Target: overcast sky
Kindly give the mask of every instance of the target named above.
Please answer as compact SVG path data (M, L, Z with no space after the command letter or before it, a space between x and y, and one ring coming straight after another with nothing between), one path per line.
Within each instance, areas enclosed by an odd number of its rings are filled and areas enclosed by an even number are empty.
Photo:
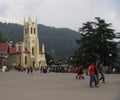
M60 28L63 27L70 28L75 30L78 31L78 28L82 26L82 23L84 23L87 21L94 21L94 17L100 17L106 20L106 22L111 23L112 23L114 27L113 27L116 31L120 31L120 0L0 0L0 21L5 22L10 22L23 24L23 22L24 18L28 18L29 15L34 20L37 16L38 22L39 24L43 24L48 26L52 26Z

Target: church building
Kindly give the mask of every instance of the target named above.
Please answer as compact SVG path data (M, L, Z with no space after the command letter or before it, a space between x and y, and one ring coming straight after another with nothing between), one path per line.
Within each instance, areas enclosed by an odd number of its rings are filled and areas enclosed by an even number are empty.
M34 68L40 68L42 65L43 67L46 66L45 50L44 44L42 44L42 48L40 52L39 45L38 30L37 23L37 19L33 22L29 16L28 21L24 20L24 30L23 41L21 42L16 43L15 46L11 46L9 50L9 54L8 63L9 66L17 66L25 68L32 66Z

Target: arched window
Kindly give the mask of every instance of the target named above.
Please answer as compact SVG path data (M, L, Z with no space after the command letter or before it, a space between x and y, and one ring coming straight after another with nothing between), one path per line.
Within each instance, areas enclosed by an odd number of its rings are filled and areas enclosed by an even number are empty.
M29 28L27 28L27 32L29 35Z
M34 35L36 33L36 29L34 27Z
M25 56L25 64L27 64L27 56Z
M31 35L32 33L32 26L31 28Z
M26 31L26 27L25 30L25 35L27 32Z
M34 47L32 47L32 55L34 55Z

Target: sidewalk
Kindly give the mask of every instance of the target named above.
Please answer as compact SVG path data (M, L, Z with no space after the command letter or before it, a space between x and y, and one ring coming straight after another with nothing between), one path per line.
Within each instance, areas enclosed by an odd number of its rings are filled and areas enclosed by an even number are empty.
M84 77L87 79L83 80L76 80L75 78L75 74L73 73L53 73L41 74L38 72L33 73L33 75L28 75L24 72L5 72L7 73L0 72L0 100L120 100L120 74L112 74L106 75L106 84L100 83L100 87L98 88L90 88L89 85L89 76Z

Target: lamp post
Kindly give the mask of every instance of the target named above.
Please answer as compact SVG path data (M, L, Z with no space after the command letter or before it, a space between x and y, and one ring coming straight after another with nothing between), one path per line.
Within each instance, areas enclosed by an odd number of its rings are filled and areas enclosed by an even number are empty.
M73 57L70 57L70 63L72 66L73 61Z
M109 63L108 69L109 69L109 73L111 73L112 68L111 67ZM109 62L110 64L111 63L111 59L112 55L110 52L109 56L110 60Z
M85 58L86 54L84 52L82 55L82 64L84 68L85 66Z
M112 54L110 52L108 56L109 56L109 58L108 61L109 59L108 63L112 62L111 61Z
M51 59L49 63L51 66L53 64L53 60Z

